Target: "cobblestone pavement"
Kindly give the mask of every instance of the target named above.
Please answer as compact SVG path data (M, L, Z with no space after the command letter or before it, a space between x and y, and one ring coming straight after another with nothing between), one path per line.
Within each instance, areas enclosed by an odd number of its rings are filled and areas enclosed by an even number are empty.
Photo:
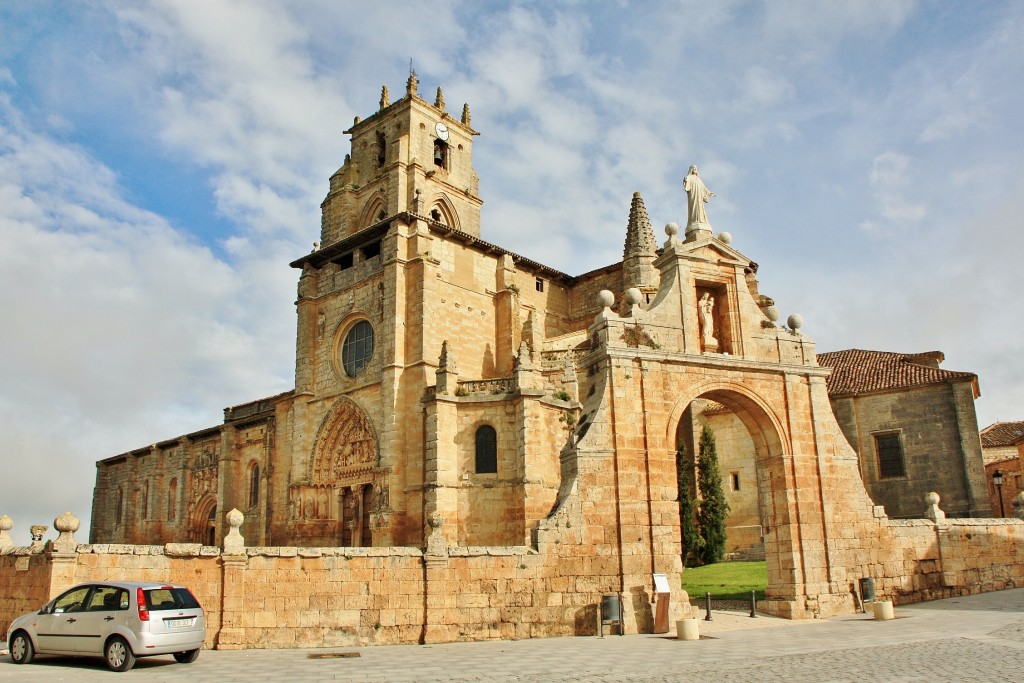
M1024 658L1024 588L897 608L895 621L876 622L867 615L844 616L827 620L794 622L763 617L754 620L741 613L716 613L712 622L701 621L702 640L695 642L678 641L673 636L649 635L541 639L518 641L296 650L207 651L193 665L177 665L169 656L140 661L127 675L108 672L99 660L42 657L26 667L13 665L8 657L0 658L0 681L108 681L187 681L191 683L285 681L295 683L314 681L376 681L394 683L413 681L493 681L527 683L580 681L661 683L698 680L759 683L775 681L845 682L886 681L934 683L949 681L1021 681ZM341 654L359 655L313 659L310 654Z

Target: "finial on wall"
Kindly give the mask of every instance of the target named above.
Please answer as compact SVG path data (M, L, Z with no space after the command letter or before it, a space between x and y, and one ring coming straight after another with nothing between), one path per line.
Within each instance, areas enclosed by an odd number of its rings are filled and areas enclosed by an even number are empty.
M464 125L469 126L471 122L470 108L467 102L463 107L461 121Z
M445 102L442 89L440 86L438 86L434 106L441 111L445 111Z
M380 101L379 106L381 110L382 110L390 105L390 101L389 90L387 85L383 85L382 88Z

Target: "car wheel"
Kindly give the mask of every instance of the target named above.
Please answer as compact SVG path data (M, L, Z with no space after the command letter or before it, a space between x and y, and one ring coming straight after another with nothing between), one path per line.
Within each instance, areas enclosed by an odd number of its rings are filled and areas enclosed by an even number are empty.
M132 668L135 662L135 657L127 641L120 637L114 637L108 641L104 650L104 654L107 665L111 670L122 672L127 671Z
M175 660L179 663L192 663L199 657L199 649L189 650L189 651L174 653L173 655Z
M12 659L15 664L25 664L29 663L34 659L35 653L30 637L23 631L18 631L13 636L10 643L10 652Z

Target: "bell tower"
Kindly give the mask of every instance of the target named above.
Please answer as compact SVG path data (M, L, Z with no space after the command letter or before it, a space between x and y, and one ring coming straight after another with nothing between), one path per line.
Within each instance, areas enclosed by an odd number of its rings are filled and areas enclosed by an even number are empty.
M439 86L433 105L418 95L418 79L411 69L404 97L391 104L388 87L383 85L378 112L365 119L356 118L351 128L344 133L351 135L351 149L342 166L330 179L330 190L322 205L321 246L325 247L384 221L397 214L406 212L476 237L480 234L479 178L472 165L472 141L477 132L471 128L469 105L464 105L460 119L453 117L446 111L443 91Z

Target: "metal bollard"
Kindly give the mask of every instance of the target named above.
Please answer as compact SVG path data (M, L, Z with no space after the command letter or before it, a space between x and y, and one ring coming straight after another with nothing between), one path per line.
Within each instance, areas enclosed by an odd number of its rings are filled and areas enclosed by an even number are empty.
M705 604L706 612L705 621L712 621L711 602L711 596L710 592L706 592L705 598L706 606Z
M756 590L751 590L751 600L750 615L749 613L750 618L757 618L756 611Z

